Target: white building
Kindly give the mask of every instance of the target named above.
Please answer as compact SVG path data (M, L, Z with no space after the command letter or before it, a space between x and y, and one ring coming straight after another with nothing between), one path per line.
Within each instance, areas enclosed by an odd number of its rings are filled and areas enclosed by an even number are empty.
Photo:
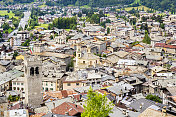
M123 59L119 59L118 63L116 64L120 66L122 65L127 66L133 66L137 65L137 62L134 60Z

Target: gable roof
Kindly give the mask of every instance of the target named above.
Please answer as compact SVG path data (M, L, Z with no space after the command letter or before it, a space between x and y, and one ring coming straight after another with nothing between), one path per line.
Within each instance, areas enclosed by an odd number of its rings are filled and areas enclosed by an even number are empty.
M140 112L143 112L144 111L149 107L153 105L154 105L160 108L161 109L166 105L160 104L162 103L157 103L153 101L146 99L142 98L140 99L139 99L131 103L130 106L131 107L136 110ZM143 106L142 107L142 108L139 107Z
M162 112L152 109L149 108L147 109L137 117L176 117L176 116L170 115L171 114L164 115Z
M53 113L58 114L65 115L66 112L68 112L68 116L69 115L73 116L79 113L82 113L84 109L80 106L69 102L65 102L63 103L59 106L53 109L52 110Z

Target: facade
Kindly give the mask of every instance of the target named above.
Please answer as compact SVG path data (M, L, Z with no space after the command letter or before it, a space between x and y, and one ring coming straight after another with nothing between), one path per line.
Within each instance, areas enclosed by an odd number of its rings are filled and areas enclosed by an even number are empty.
M25 57L24 63L25 67L25 74L24 72L25 80L25 104L26 104L33 107L40 107L40 104L42 104L42 97L43 99L42 90L42 81L41 77L42 73L41 75L42 69L42 62L39 57L34 56L28 57L29 56Z
M99 63L100 65L100 58L97 56L91 53L91 48L89 47L87 48L87 52L82 53L81 46L79 45L77 46L76 59L75 70L83 69L92 67L96 67Z
M28 39L29 37L29 32L27 31L19 31L17 34L17 38L20 38L22 40Z

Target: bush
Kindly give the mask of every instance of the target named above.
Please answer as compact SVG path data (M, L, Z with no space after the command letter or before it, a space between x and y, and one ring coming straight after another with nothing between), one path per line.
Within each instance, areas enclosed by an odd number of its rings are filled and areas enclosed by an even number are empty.
M160 103L162 103L161 99L157 96L149 94L149 95L146 96L146 100L147 99Z

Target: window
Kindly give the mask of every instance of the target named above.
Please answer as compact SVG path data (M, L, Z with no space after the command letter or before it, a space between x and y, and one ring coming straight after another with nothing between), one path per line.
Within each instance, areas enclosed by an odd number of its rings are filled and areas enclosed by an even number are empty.
M36 67L35 70L35 74L37 74L38 76L39 72L39 67Z
M51 81L51 86L53 86L53 83Z
M79 83L76 83L76 86L79 86Z
M14 90L16 90L16 87L13 87Z
M69 83L67 83L67 86L71 86L71 84Z
M13 85L16 85L16 82L13 82Z
M30 75L33 76L34 76L34 68L32 66L30 69Z
M23 83L20 84L23 85Z
M46 91L48 91L48 88L46 88Z
M20 83L17 83L17 85L20 85Z
M50 88L51 91L53 91L53 88Z
M17 86L17 90L20 90L19 86L18 88Z
M83 61L83 64L85 64L85 61Z
M48 83L46 81L46 86L48 86Z
M24 89L25 88L21 88L22 92Z

